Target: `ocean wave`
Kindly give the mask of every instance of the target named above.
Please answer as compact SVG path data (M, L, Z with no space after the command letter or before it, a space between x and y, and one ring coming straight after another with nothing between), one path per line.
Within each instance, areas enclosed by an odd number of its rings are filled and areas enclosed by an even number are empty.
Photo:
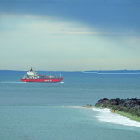
M102 122L114 123L115 124L123 125L127 126L140 127L140 123L133 120L131 120L128 118L115 113L110 112L110 110L108 109L103 109L93 108L93 111L97 111L98 112L96 116L97 119Z

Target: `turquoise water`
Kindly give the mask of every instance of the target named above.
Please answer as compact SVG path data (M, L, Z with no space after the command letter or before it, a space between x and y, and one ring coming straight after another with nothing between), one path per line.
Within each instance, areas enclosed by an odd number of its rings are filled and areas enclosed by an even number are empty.
M105 139L112 140L121 140L125 139L130 140L136 140L140 135L140 124L136 124L124 118L118 119L116 115L112 118L111 114L104 112L91 109L81 108L80 106L88 104L95 104L98 99L106 97L109 98L114 98L118 97L123 98L128 98L135 97L140 98L140 74L99 74L76 72L64 72L62 73L64 77L63 83L50 84L44 83L22 83L19 81L20 77L26 72L4 71L0 71L0 77L1 75L0 84L0 140L101 140ZM107 120L111 120L108 123Z

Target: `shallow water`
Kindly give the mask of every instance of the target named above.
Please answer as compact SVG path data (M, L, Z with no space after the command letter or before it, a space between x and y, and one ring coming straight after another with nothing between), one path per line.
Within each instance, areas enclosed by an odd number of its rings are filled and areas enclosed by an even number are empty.
M114 98L118 97L123 98L128 98L135 97L140 98L140 74L116 74L98 74L92 73L70 72L63 72L64 79L62 83L51 84L41 83L22 83L19 81L20 77L26 72L13 72L5 71L0 73L1 78L0 81L0 139L3 140L71 140L101 140L105 139L112 140L121 140L125 139L130 140L136 140L140 136L140 132L139 123L130 120L124 117L120 116L116 114L112 114L107 110L102 110L82 108L79 106L89 104L95 104L98 99L106 97L109 98Z

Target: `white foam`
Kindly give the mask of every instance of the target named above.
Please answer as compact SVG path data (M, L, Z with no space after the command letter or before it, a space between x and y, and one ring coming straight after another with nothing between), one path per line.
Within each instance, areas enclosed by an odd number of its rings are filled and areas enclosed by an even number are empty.
M62 84L64 84L64 82L59 82Z
M96 116L96 117L99 121L104 122L112 123L122 125L129 126L140 127L140 123L133 120L131 120L128 118L115 113L113 113L108 109L103 109L93 108L93 111L97 111L98 112Z
M65 106L68 108L81 108L81 106Z
M82 71L82 73L89 73L98 74L98 72L90 72Z

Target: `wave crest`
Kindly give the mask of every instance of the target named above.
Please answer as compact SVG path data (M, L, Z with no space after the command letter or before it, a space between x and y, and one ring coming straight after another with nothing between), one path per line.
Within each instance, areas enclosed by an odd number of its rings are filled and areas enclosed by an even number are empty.
M109 110L111 109L105 109L93 108L93 111L97 111L98 112L96 116L97 119L102 122L107 122L121 125L130 126L136 127L140 127L140 123L133 120L131 120L128 118L115 113L113 113Z

